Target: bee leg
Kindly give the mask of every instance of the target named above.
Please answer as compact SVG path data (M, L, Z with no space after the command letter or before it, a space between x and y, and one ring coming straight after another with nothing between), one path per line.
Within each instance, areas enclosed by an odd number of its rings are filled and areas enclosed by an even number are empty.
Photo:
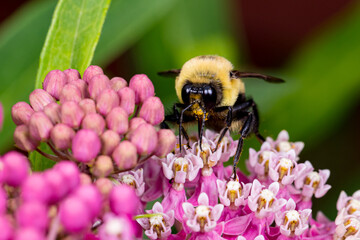
M202 109L204 113L202 119L199 118L198 121L198 131L199 139L200 151L204 151L202 149L202 140L203 132L205 125L206 117L206 113L204 109Z
M182 149L182 147L181 138L183 126L182 127L183 120L183 116L185 111L186 111L190 108L196 103L194 102L183 109L180 114L179 125L179 137L180 153Z
M250 111L245 122L240 132L240 137L238 141L238 144L234 158L233 169L233 177L235 181L236 179L236 175L237 165L239 161L240 157L243 147L243 140L250 134L255 122L254 115L254 113Z
M188 135L184 127L181 128L182 133L184 136L187 142L187 147L190 148L191 148L190 145L190 140Z
M233 108L229 106L228 109L228 111L226 121L226 126L222 131L219 138L214 151L215 152L218 148L227 131L228 131L231 125L233 119L232 118L232 114Z

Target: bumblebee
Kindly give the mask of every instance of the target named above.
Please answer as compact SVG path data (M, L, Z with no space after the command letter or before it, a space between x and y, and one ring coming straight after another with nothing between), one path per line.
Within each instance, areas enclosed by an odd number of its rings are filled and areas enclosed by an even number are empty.
M241 72L233 69L233 65L226 59L222 57L213 55L196 56L184 64L181 69L176 69L163 72L159 72L159 75L176 77L175 84L176 93L180 103L173 104L173 112L165 116L165 121L161 124L162 128L168 128L167 122L179 124L179 138L180 152L182 148L181 140L183 135L189 144L189 137L183 126L184 123L198 123L199 146L202 152L202 138L205 127L219 132L220 136L216 146L216 150L228 130L240 134L233 165L234 177L236 176L236 167L241 155L244 140L249 134L254 133L258 140L262 143L264 139L259 132L259 116L257 106L253 99L245 97L245 87L242 78L259 78L272 83L281 83L285 81L278 78L261 74L248 72Z

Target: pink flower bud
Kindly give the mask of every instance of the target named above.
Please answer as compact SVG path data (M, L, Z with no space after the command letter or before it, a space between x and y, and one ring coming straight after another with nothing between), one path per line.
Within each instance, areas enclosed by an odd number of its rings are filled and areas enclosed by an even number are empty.
M94 100L92 99L87 98L82 100L79 103L79 105L83 110L86 115L92 113L96 113L96 109Z
M39 111L43 109L46 105L50 103L55 102L55 100L49 93L42 89L35 89L30 95L29 97L30 103L32 107L35 111Z
M144 102L146 99L155 95L154 91L154 87L150 79L144 74L138 74L133 76L130 80L129 87L134 90L135 94L135 103L138 104Z
M65 124L60 123L60 124L55 125L53 129L51 131L50 136L51 140L54 144L57 149L63 150L67 149L71 147L71 142L73 138L75 135L75 131L70 127Z
M99 68L101 67L94 65L92 65L88 67L85 71L83 75L83 80L88 83L89 83L90 79L97 75L102 74L103 74L103 72L102 68Z
M85 173L80 173L80 185L87 185L92 184L92 180L90 176L91 175L89 175Z
M103 115L107 115L112 109L118 106L119 106L119 98L117 94L114 90L110 89L105 89L97 96L96 101L97 102L96 107L98 112Z
M110 206L111 209L115 214L120 215L124 214L129 215L133 215L139 207L139 201L133 188L125 184L124 184L117 186L113 187L113 188L109 196Z
M77 80L81 78L80 73L75 69L67 69L62 72L67 76L68 82L71 82Z
M21 196L22 200L25 201L29 202L31 201L35 201L43 203L47 203L49 201L50 197L50 189L48 184L43 175L39 173L34 173L26 179L22 185L22 189Z
M22 227L29 227L44 231L47 227L49 223L48 210L46 206L39 202L34 201L30 202L24 202L19 208L16 213L16 217L18 224Z
M134 112L135 106L135 91L128 87L124 87L118 91L118 93L120 101L120 106L126 111L128 115L130 115Z
M127 81L124 79L120 77L114 77L110 80L111 88L117 92L119 90L127 86Z
M100 191L94 186L90 184L88 185L83 185L81 186L75 191L74 196L83 201L87 206L90 213L90 215L91 219L92 219L98 216L100 212L102 205L102 197Z
M89 92L91 98L96 99L97 96L104 90L110 88L110 82L109 78L105 75L101 74L103 75L97 75L90 79L88 88Z
M137 163L137 150L134 144L126 140L121 142L120 143L115 149L112 155L113 158L119 169L122 170L131 169L135 167Z
M29 227L25 228L22 228L17 231L16 236L14 239L15 240L34 240L32 239L41 240L46 240L45 236L44 235L43 231L39 230L35 228Z
M3 174L4 182L11 186L16 187L20 186L23 182L28 176L30 168L28 160L25 156L15 151L11 151L2 156L3 166Z
M77 103L72 101L68 101L68 102L63 103L61 107L61 120L62 122L70 127L75 128L79 128L79 127L84 116L85 115L83 110L82 109Z
M35 112L31 117L29 124L29 128L30 136L34 139L40 141L46 141L50 136L50 132L53 127L51 120L47 117L45 113L41 111L37 112Z
M101 142L97 134L92 130L84 129L82 129L78 131L73 139L72 144L72 149L73 155L78 161L83 162L89 162L95 158L98 154L100 152L101 146Z
M17 126L14 132L14 141L17 147L24 151L30 152L31 151L35 150L39 144L39 141L36 140L30 137L30 135L29 128L25 125L21 125Z
M81 97L84 98L88 98L89 96L88 90L88 86L84 80L78 79L79 80L75 80L69 83L70 84L75 86L79 89L81 93Z
M158 136L158 142L157 146L155 150L155 155L162 158L163 157L164 157L169 153L175 148L176 140L176 138L174 134L171 130L167 129L161 129L157 132Z
M16 125L27 124L29 123L31 115L35 112L34 111L28 103L24 102L17 102L12 108L11 112L12 118L14 122ZM0 107L1 109L3 108L1 107Z
M133 131L131 135L130 140L136 147L137 149L137 153L141 155L147 155L153 152L155 149L157 145L158 140L157 133L154 127L150 124L144 123L139 126Z
M43 111L46 115L51 121L54 124L60 123L61 121L61 109L60 105L54 102L55 103L51 103L44 107Z
M49 169L44 172L43 176L48 185L48 189L46 191L50 192L49 197L49 204L54 204L61 200L69 191L69 186L66 184L64 184L65 180L66 180L64 176L63 176L61 172L55 169Z
M82 96L81 92L77 86L73 84L66 84L63 88L62 90L59 98L61 103L68 101L80 102L82 98Z
M125 134L128 129L128 116L124 109L123 109L120 107L114 107L107 116L106 119L107 127L112 130L118 133L119 134Z
M98 156L92 169L92 173L97 177L106 177L110 175L113 171L114 169L112 160L109 156L105 155L100 155L102 156Z
M135 130L138 126L144 123L146 123L146 122L143 118L137 117L135 117L131 119L129 125L130 125L129 128L129 132L131 132Z
M103 133L105 126L105 121L103 117L99 114L95 113L93 113L85 116L82 122L82 128L85 129L90 129L94 131L99 135L100 135Z
M60 96L61 91L67 82L68 81L67 78L66 74L59 70L51 70L46 76L43 83L43 89L56 99L58 100Z
M100 178L96 180L95 185L101 193L102 196L106 198L107 198L111 191L114 185L108 178Z
M63 226L67 232L72 233L77 233L82 231L86 228L91 225L91 214L87 205L84 201L75 196L73 196L64 200L60 205L59 209L59 213L60 221Z
M102 147L101 153L104 155L111 155L116 146L118 145L121 139L118 133L115 132L111 130L107 130L101 135Z
M79 185L80 181L80 172L78 168L74 162L67 161L63 161L56 164L53 169L54 169L61 173L65 179L65 181L69 188L69 191L73 190L75 188Z
M0 240L6 240L13 239L13 234L14 236L13 229L13 228L8 218L4 215L0 215L0 223L1 229Z
M139 116L146 120L149 124L155 125L160 124L164 119L164 107L161 101L158 97L150 97L145 100L140 110Z

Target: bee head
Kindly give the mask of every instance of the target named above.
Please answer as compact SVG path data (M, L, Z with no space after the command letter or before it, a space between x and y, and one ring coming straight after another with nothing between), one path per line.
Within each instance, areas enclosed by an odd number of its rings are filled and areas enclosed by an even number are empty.
M208 110L216 106L217 96L217 94L215 88L208 84L196 84L188 83L183 86L181 93L181 96L184 103L188 105L197 102L203 107Z

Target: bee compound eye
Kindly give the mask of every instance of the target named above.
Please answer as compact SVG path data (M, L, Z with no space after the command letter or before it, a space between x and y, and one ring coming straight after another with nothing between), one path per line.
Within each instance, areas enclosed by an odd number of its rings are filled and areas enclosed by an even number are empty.
M216 104L217 97L216 90L212 87L208 85L207 85L203 87L203 100L206 106L210 108L215 106Z
M189 100L190 94L192 90L192 86L191 84L187 84L183 86L181 94L182 99L185 104L189 103Z

